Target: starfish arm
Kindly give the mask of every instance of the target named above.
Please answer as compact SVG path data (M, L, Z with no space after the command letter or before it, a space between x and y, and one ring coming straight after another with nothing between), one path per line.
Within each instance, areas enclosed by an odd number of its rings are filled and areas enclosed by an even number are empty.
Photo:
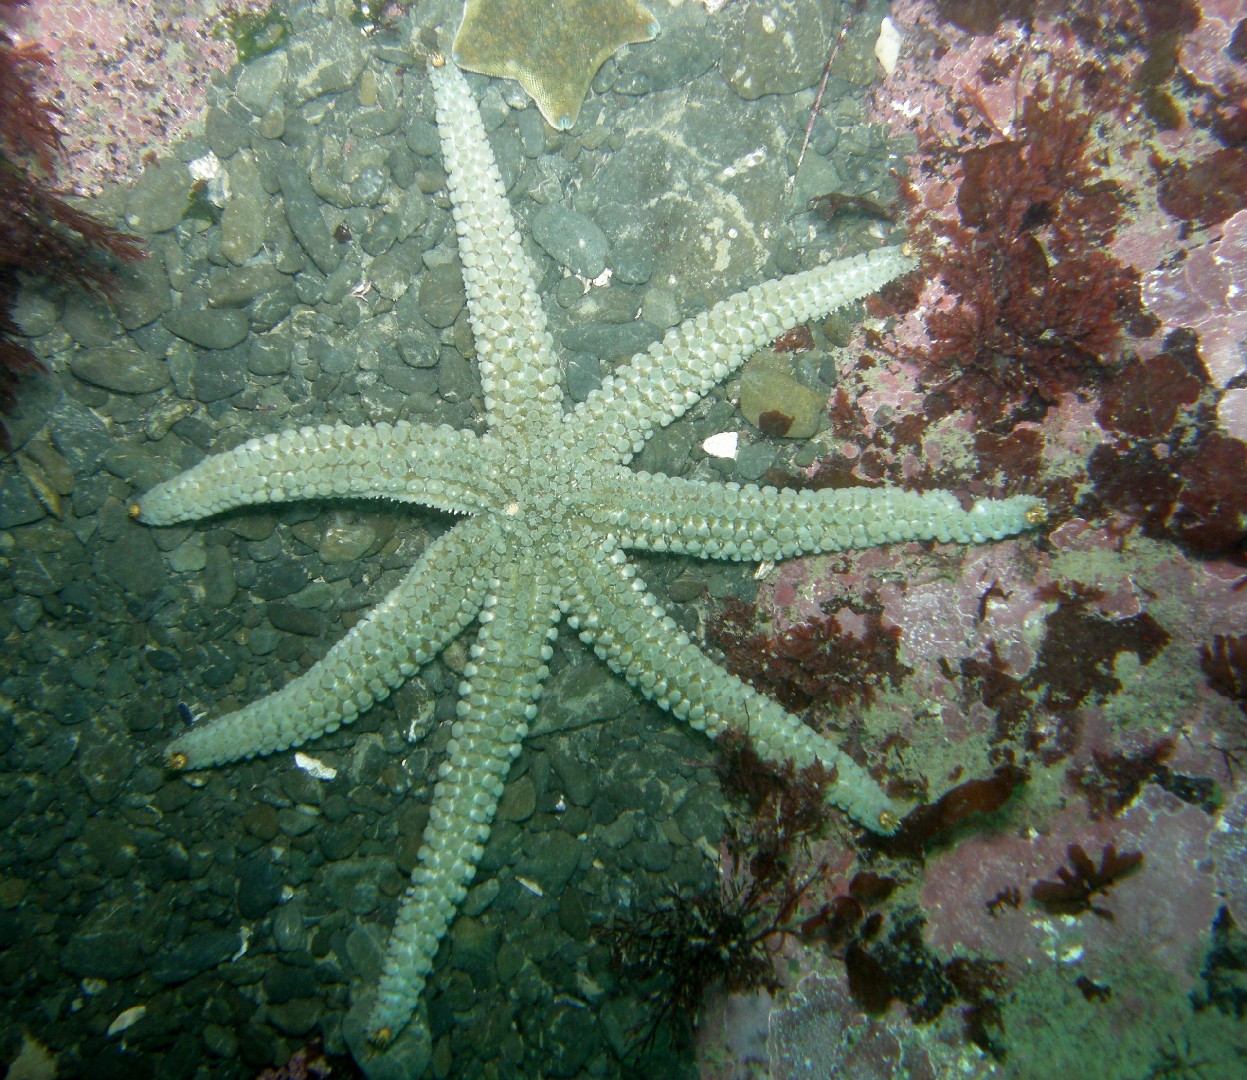
M334 496L383 497L420 503L456 513L476 511L489 504L490 461L498 444L469 431L401 422L354 427L344 424L310 427L253 438L230 451L211 456L190 469L150 489L132 508L131 514L146 524L163 525L206 517L238 506Z
M629 461L656 429L669 425L756 351L790 328L872 293L891 280L913 269L917 262L898 247L887 247L796 274L768 281L724 300L707 311L682 323L607 378L572 413L567 426L570 437L582 452L599 460Z
M567 568L573 577L564 594L568 620L601 659L649 699L713 738L730 727L748 735L759 754L775 763L792 760L798 769L819 762L836 774L826 797L862 824L876 831L890 831L898 809L867 772L824 736L711 661L660 607L620 550L602 551L586 540L581 557Z
M490 430L504 443L520 432L548 433L561 416L562 398L559 366L536 287L532 264L526 255L476 103L460 70L451 63L430 66L430 71L465 284Z
M713 484L654 474L636 473L619 467L620 485L610 510L600 511L601 522L624 548L739 560L767 560L915 540L976 544L1001 539L1027 530L1044 521L1044 503L1033 496L1019 495L1003 499L981 499L966 510L952 492L937 490L921 493L890 487L798 490L729 483ZM595 490L600 499L605 483Z
M376 1001L367 1026L372 1041L384 1045L406 1025L417 1008L437 951L477 869L511 762L518 755L547 675L558 614L551 585L534 558L511 559L489 586L479 633L459 687L460 698L446 758L441 765L421 849L388 944Z
M165 757L175 769L198 769L286 749L347 724L409 677L465 628L481 608L497 556L484 557L494 551L495 535L480 519L470 519L437 539L388 596L334 645L320 662L280 690L225 716L195 726L169 744Z

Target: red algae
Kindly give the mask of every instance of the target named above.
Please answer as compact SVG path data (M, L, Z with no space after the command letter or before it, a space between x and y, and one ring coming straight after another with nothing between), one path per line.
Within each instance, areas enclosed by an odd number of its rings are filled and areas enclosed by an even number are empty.
M1160 167L1161 177L1158 189L1160 206L1175 218L1207 228L1222 223L1247 206L1247 185L1243 182L1247 173L1247 147L1235 146L1222 148L1190 164L1178 163Z
M63 140L60 111L40 95L35 86L41 72L51 64L47 53L40 46L20 42L13 26L24 0L0 0L0 410L13 405L19 378L40 366L31 352L15 340L16 328L9 319L9 309L19 286L19 275L29 274L74 284L98 295L111 290L114 281L110 259L134 260L143 252L138 238L115 230L67 201L57 186L57 160ZM7 434L0 427L0 445L7 446Z

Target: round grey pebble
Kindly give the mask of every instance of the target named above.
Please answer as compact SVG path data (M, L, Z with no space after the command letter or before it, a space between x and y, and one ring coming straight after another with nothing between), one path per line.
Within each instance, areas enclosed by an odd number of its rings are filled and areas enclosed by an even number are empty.
M274 908L281 900L283 883L280 869L274 862L271 854L266 848L240 860L238 866L238 911L243 918L251 920L261 918Z
M576 274L590 279L598 277L604 270L609 246L605 233L591 219L565 206L549 203L535 215L531 223L532 234L539 246L558 262Z
M183 307L170 312L163 319L164 326L175 335L203 348L218 350L229 349L243 341L250 329L246 314L238 309L219 310L194 307Z
M265 609L268 619L278 631L312 637L319 636L324 628L323 618L318 612L297 607L288 603L274 602L268 604Z
M138 349L108 346L81 350L71 356L70 369L79 380L119 393L140 394L156 391L168 384L170 377L167 365L158 357L150 355Z

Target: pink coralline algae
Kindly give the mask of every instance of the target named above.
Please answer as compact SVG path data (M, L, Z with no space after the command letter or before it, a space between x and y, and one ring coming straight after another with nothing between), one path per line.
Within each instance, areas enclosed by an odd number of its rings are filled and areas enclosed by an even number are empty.
M912 1036L912 1026L901 1020L894 1022L868 1017L859 1011L837 981L814 975L805 979L787 1007L771 1014L768 1044L770 1052L770 1076L775 1080L825 1080L828 1076L848 1080L933 1080L938 1075L926 1050Z
M1215 881L1219 895L1227 905L1239 926L1247 926L1247 791L1241 791L1223 813L1210 840L1210 851L1213 859Z
M1101 982L1121 970L1123 958L1137 952L1189 990L1198 971L1202 942L1219 905L1206 855L1214 823L1208 814L1150 786L1138 804L1120 818L1088 823L1078 809L1055 818L1044 835L996 835L970 838L930 861L924 875L922 906L929 916L927 941L939 950L985 955L1004 960L1014 972L1053 962L1065 965L1072 979L1083 974ZM989 910L989 902L1014 887L1027 896L1035 882L1053 879L1059 867L1068 864L1068 846L1077 843L1097 862L1106 845L1115 845L1118 852L1144 852L1143 865L1095 903L1113 916L1053 914L1031 904Z
M853 949L868 955L909 919L925 956L998 964L1008 988L997 1049L1015 1070L1040 1031L1092 1030L1103 1048L1128 1038L1134 1055L1104 1075L1144 1076L1205 1019L1190 1009L1206 978L1212 927L1223 905L1247 926L1247 739L1239 658L1247 603L1247 212L1240 187L1221 185L1220 166L1247 151L1235 132L1247 125L1247 20L1232 0L1118 0L1076 9L1045 0L966 4L895 0L889 14L904 38L897 69L871 91L871 117L919 148L899 178L913 240L924 252L924 274L867 306L877 319L840 373L816 463L780 481L817 487L888 483L953 490L966 500L1023 491L1045 497L1050 519L1037 533L977 549L914 544L782 563L763 578L750 627L738 627L743 666L804 683L793 649L767 662L776 645L818 634L851 657L858 695L808 707L807 722L832 730L896 796L930 804L974 780L1007 773L1026 776L1003 806L915 851L898 852L840 833L811 845L809 906L827 904L863 868L895 878L898 889L833 950L790 941L783 952L792 996L777 995L771 1027L772 1075L891 1077L902 1057L915 1074L966 1036L888 1009L868 1019L869 1004L851 992ZM1070 259L1097 251L1096 280L1138 288L1100 289L1081 356L1042 327L1021 372L993 321L1000 296L977 291L966 267L997 267L980 249L994 214L1007 218L1030 297ZM1057 881L1075 845L1099 868L1105 851L1143 855L1140 865L1076 911L1051 911L1033 895L1036 882ZM932 347L977 302L992 317L931 368ZM991 336L966 393L955 392L961 356ZM1029 168L1029 204L1013 205L1003 180L1014 166ZM1145 1031L1136 1018L1162 997L1168 1027ZM976 33L948 24L953 10L985 16ZM1055 1041L1033 1068L1061 1071L1064 1051ZM1192 1034L1193 1058L1213 1060L1230 1045L1202 1046ZM870 645L884 633L893 647L884 655ZM976 393L998 373L994 395ZM973 1076L973 1054L956 1065Z
M1177 259L1146 276L1143 295L1150 309L1168 325L1189 327L1199 334L1203 359L1216 385L1224 386L1242 371L1247 353L1247 210L1240 210L1219 226L1215 235L1190 249L1182 259ZM1217 407L1222 429L1240 439L1247 439L1247 390L1237 386L1224 390Z
M216 31L227 8L223 0L194 0L174 7L154 0L31 0L24 35L43 45L53 62L46 73L45 95L66 116L63 176L84 193L97 193L104 184L136 176L145 155L164 153L172 142L203 118L212 74L229 70L236 52L228 37ZM247 5L232 5L229 10L244 10Z
M1201 348L1214 385L1224 389L1247 365L1247 321L1241 311L1247 291L1247 261L1241 239L1242 222L1229 223L1247 198L1231 177L1243 173L1228 160L1246 153L1247 68L1230 57L1229 42L1242 11L1232 18L1212 4L1181 22L1195 29L1180 35L1173 63L1187 89L1185 98L1172 88L1177 76L1162 85L1169 107L1186 111L1172 127L1153 123L1148 97L1137 90L1155 66L1156 45L1146 37L1155 5L1120 3L1075 20L1056 4L1029 3L1027 26L1005 20L994 34L973 35L942 25L934 5L926 0L907 0L892 7L892 18L903 28L906 44L899 69L875 90L874 112L896 131L918 136L929 149L938 142L953 151L941 156L929 150L907 179L920 224L950 221L968 174L958 159L992 146L1002 151L1026 136L1024 106L1029 94L1045 89L1061 107L1093 124L1096 191L1129 212L1097 241L1104 251L1142 277L1149 316L1157 322L1150 330L1141 323L1122 328L1144 335L1122 343L1146 359L1167 330L1188 326L1202 334ZM958 298L947 287L965 287L931 267L919 307L899 328L899 344L910 350L930 349L926 329L948 317ZM1246 434L1238 388L1231 385L1220 415L1230 435ZM1087 214L1092 183L1078 184L1070 215ZM1097 18L1105 22L1097 37L1092 32Z

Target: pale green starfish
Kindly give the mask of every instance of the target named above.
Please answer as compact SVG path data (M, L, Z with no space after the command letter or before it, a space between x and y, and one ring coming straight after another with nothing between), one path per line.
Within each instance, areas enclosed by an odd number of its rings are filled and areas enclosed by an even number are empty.
M1027 496L981 501L966 511L952 494L879 488L801 492L681 479L633 471L626 466L655 430L672 422L759 348L787 329L867 294L915 265L899 248L889 247L752 287L678 327L610 376L581 404L565 412L558 361L535 284L474 99L456 67L431 67L437 113L484 393L487 434L403 422L357 427L327 425L253 439L153 488L133 510L142 521L159 525L203 517L242 505L334 496L391 498L465 515L465 519L430 545L402 582L311 669L274 694L177 737L167 751L174 768L196 769L288 748L347 723L397 686L475 621L479 625L459 689L458 720L437 782L422 849L393 931L368 1031L382 1046L410 1022L437 951L476 871L509 768L534 717L561 615L609 666L650 699L711 737L731 728L745 732L768 760L823 764L835 774L828 797L872 830L892 828L897 810L864 769L796 717L714 664L662 610L624 554L631 549L759 561L913 539L978 543L1015 533L1042 519L1042 504Z

